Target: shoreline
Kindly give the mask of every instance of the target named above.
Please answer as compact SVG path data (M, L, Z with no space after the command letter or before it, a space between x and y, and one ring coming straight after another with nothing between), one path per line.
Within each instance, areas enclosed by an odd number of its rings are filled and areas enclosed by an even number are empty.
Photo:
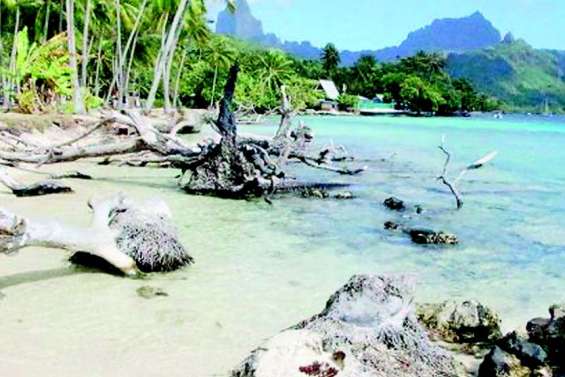
M324 230L308 227L315 213L341 228L345 224L331 216L332 212L344 209L344 205L327 202L298 204L294 199L272 209L266 203L224 201L220 199L184 195L173 183L174 170L137 168L99 167L87 161L78 165L64 165L70 169L79 168L99 179L94 182L68 181L78 192L72 196L51 197L38 206L34 199L12 200L9 195L0 194L1 200L9 199L8 208L20 209L29 216L55 217L81 225L88 223L88 211L85 204L91 193L124 189L135 197L163 196L172 208L183 238L195 256L196 264L178 273L155 275L144 281L130 281L98 273L88 274L71 273L62 253L37 248L10 258L2 256L0 281L11 286L0 289L6 296L0 303L4 315L6 339L13 339L17 345L16 350L0 358L3 362L11 358L10 365L27 362L34 369L30 353L35 351L31 336L39 334L42 344L52 345L60 337L70 337L69 346L77 347L67 355L50 356L63 364L90 350L65 329L80 331L90 344L118 351L132 363L142 355L155 366L141 363L135 372L167 370L172 377L190 371L196 374L214 369L198 363L213 357L225 372L233 367L266 338L320 310L328 296L352 274L382 267L369 257L373 253L389 254L388 264L396 257L404 271L417 271L421 262L433 265L436 258L438 264L453 263L464 258L468 250L456 250L446 254L446 259L432 249L414 261L411 254L419 252L393 239L389 248L384 240L370 239L377 244L358 255L332 243L319 248L313 240L324 240ZM135 290L148 284L164 290L169 296L146 301L137 297ZM108 359L108 368L120 369L120 363L102 351L95 351L83 362L94 365ZM295 225L301 232L291 232L281 224L294 221L297 213L307 217ZM435 292L423 286L417 302L429 302ZM530 318L517 318L499 310L509 331L508 321L518 324ZM71 375L79 370L60 366L58 376ZM355 217L345 217L344 222L367 214L354 204ZM132 307L145 312L129 322ZM380 214L372 207L375 226L381 226ZM450 297L447 290L435 296L438 301ZM491 305L495 298L472 296ZM534 312L543 314L541 305L539 310L527 309L524 317ZM370 209L371 196L360 202ZM127 343L136 340L136 349L129 349ZM121 335L111 338L102 329ZM432 277L426 277L421 284L433 283ZM138 334L145 331L150 335L137 339ZM191 135L194 144L201 137ZM48 360L40 354L38 363ZM259 128L241 129L252 133ZM321 262L325 263L321 269L314 268ZM264 222L264 216L269 214L271 220ZM319 220L311 226L321 227ZM359 249L368 248L361 243Z

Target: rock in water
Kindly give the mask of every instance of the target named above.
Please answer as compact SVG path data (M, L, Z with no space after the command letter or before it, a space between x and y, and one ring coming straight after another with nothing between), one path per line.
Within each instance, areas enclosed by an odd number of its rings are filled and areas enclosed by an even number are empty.
M301 196L304 198L325 199L329 198L330 196L328 190L322 188L312 187L306 187L308 188L304 188L301 192Z
M389 209L397 211L403 211L406 209L405 205L403 201L395 197L391 197L384 200L383 205Z
M459 242L456 235L448 233L441 231L437 232L432 230L426 229L410 229L408 232L413 242L419 244L442 245L455 245Z
M402 229L402 226L399 224L392 221L388 221L384 223L384 229L387 230L397 230Z
M414 315L411 304L413 299L411 286L405 278L398 277L357 275L353 277L347 284L331 296L322 312L277 335L255 351L237 368L232 373L232 377L300 377L310 375L314 376L361 377L411 377L460 376L458 366L450 354L431 342Z
M338 192L333 195L333 198L340 200L349 200L354 198L354 196L352 192L348 191L340 191L342 192Z
M490 342L494 341L501 336L500 325L501 321L498 315L491 309L475 301L470 300L459 303L454 301L446 301L440 304L422 304L417 306L417 314L420 321L432 333L444 341L452 343L467 343Z

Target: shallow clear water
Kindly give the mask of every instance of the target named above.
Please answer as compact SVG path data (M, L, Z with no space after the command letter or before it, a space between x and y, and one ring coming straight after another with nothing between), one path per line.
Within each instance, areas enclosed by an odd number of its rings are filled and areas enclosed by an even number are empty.
M88 224L86 201L92 194L121 190L136 198L162 196L172 208L183 239L198 263L193 266L172 274L150 275L145 281L118 278L99 273L80 273L69 269L64 252L29 249L14 257L0 256L0 291L6 296L0 300L0 375L85 376L222 376L267 337L321 310L328 296L354 273L411 273L417 281L417 298L421 301L438 301L450 298L473 298L490 305L503 315L505 329L520 327L532 316L544 315L549 304L565 300L565 119L508 117L501 121L488 118L306 118L306 123L314 128L318 143L338 142L345 145L369 170L359 177L343 177L293 166L293 173L303 179L354 183L355 201L320 201L289 197L277 200L272 207L262 201L241 202L185 195L174 186L174 170L102 168L88 162L71 165L100 178L97 182L72 181L76 194L37 199L15 199L0 190L0 205L33 217L58 217L75 224ZM459 184L466 204L461 211L453 211L454 201L435 179L444 159L437 146L445 133L453 157L452 172L494 149L500 153L491 165L470 174ZM447 249L413 246L405 237L383 230L382 224L389 219L457 233L462 245ZM412 204L420 204L427 210L420 217L394 214L381 207L383 199L394 194ZM164 289L170 296L146 300L137 296L136 289L146 284ZM270 134L275 129L270 126L244 127L247 132Z

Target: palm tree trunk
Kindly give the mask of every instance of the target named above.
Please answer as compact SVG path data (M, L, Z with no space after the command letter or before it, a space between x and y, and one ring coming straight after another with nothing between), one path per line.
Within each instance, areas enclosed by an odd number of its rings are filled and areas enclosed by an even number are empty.
M102 49L102 41L103 41L102 37L100 37L97 52L97 57L95 74L94 87L94 94L97 98L98 97L100 93L100 88L99 81L100 71L102 56L101 57Z
M157 91L161 81L162 76L166 68L167 61L170 57L170 53L174 55L176 48L176 42L179 29L183 27L181 22L184 16L188 4L188 0L180 0L178 7L168 32L166 38L166 42L159 55L154 71L154 76L151 88L148 97L145 109L150 110L153 106Z
M5 103L5 107L9 109L11 100L9 91L13 88L14 83L17 81L15 77L16 75L16 60L18 39L18 35L20 20L20 10L19 6L16 6L16 17L14 29L12 48L10 58L9 67L9 71L12 77L7 80L6 90L8 91Z
M59 28L58 32L61 33L63 32L63 27L64 13L65 5L64 0L60 0L60 4L59 23Z
M45 15L43 29L43 33L41 41L44 43L47 41L48 37L49 20L50 16L50 1L48 0L45 3Z
M215 65L215 66L213 82L212 94L210 102L210 108L212 108L214 104L214 100L215 94L216 84L218 72L218 64Z
M172 67L174 61L174 57L182 29L182 26L177 29L177 30L172 48L166 61L166 66L163 79L164 94L165 100L165 110L167 111L171 107L170 102L170 93L171 77L170 79Z
M92 11L92 0L87 0L84 23L83 32L82 60L81 83L81 87L86 88L87 86L87 71L89 56L89 29L90 19Z
M69 66L71 70L71 78L73 89L73 104L74 112L80 114L84 113L84 104L82 98L78 74L77 54L76 47L74 24L74 0L66 0L66 12L67 34L69 54Z
M122 92L127 96L129 93L129 86L132 66L139 35L139 29L141 24L141 20L145 10L148 0L143 0L134 24L122 53L122 56L124 60L124 66L127 60L127 69L123 69L126 67L122 67L122 74L123 79L122 86Z
M3 89L2 91L0 99L2 99L2 103L5 104L6 98L6 89L5 91L6 84L3 67L4 69L3 52L4 51L3 42L1 37L2 31L2 3L0 0L0 86L1 84Z
M187 55L187 51L185 50L184 49L181 59L180 64L177 70L176 75L174 88L173 97L173 107L178 108L179 106L178 99L179 95L180 81L182 73L184 67L184 63Z
M123 68L122 43L121 39L122 35L121 30L121 5L120 0L115 0L116 14L117 39L116 42L116 67L115 75L117 72L116 81L117 85L118 101L118 108L121 109L124 102L124 95L123 91L124 87L123 78Z
M136 46L137 44L139 34L139 30L138 29L135 33L131 47L129 59L126 73L125 74L125 78L124 82L125 86L124 91L126 94L130 92L129 91L131 72L132 68L134 59Z

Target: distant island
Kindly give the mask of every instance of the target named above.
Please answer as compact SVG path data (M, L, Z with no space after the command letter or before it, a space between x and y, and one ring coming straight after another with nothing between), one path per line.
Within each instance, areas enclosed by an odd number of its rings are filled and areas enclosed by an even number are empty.
M381 61L391 61L414 55L419 51L432 52L464 52L497 45L501 40L501 34L479 11L467 17L434 20L431 24L409 34L400 45L374 50L351 51L347 50L340 51L342 64L346 66L351 66L362 56L370 55ZM295 42L291 41L283 41L274 34L264 32L262 22L254 17L247 0L237 0L235 13L227 9L219 13L216 26L216 33L229 35L266 46L280 49L295 56L307 59L316 59L320 57L322 49L314 46L308 41Z
M503 39L501 33L478 11L466 17L439 19L409 34L400 45L373 50L353 51L339 50L341 65L347 67L353 66L361 57L372 56L379 62L391 62L414 55L420 51L442 54L446 59L446 69L452 77L468 79L476 89L505 102L504 110L512 111L543 113L550 112L563 112L565 108L565 51L552 51L535 49L522 40L516 40L510 33ZM323 49L313 45L308 41L282 41L277 35L264 32L261 21L254 17L247 0L237 0L235 12L225 10L219 13L216 26L216 32L281 50L296 57L307 60L319 60L323 53Z

